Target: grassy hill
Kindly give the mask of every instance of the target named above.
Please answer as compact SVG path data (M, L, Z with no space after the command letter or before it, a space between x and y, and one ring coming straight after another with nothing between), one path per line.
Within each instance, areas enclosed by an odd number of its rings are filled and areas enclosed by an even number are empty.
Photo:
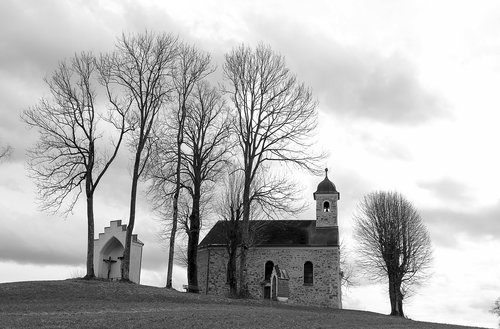
M358 329L362 328L443 329L463 329L467 327L420 322L395 318L375 313L349 310L335 310L313 307L293 306L254 300L239 300L203 295L187 294L162 288L114 282L73 280L5 283L0 284L0 328L274 328L346 328Z

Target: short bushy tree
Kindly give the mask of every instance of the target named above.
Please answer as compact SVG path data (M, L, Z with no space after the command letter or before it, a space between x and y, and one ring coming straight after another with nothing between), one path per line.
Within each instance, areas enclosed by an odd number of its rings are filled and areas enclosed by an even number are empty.
M391 309L391 315L404 317L403 306L403 301L411 288L422 282L428 277L427 270L432 259L431 242L428 232L418 212L410 201L398 192L374 192L365 196L360 203L355 219L354 230L357 241L359 245L358 250L360 257L359 265L374 279L384 281L388 278Z

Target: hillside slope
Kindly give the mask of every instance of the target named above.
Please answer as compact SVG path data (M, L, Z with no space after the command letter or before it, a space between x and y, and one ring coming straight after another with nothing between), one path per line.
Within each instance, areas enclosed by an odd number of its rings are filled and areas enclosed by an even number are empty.
M326 328L357 329L361 328L456 329L463 329L467 327L420 322L395 318L375 313L349 310L334 310L322 308L294 306L259 301L231 299L211 296L187 294L162 288L114 282L74 280L58 281L18 282L0 284L0 328L100 328L104 327L109 328Z

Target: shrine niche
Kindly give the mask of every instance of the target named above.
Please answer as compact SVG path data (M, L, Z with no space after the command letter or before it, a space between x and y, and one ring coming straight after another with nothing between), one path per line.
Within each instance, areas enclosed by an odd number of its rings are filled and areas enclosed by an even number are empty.
M96 277L111 280L121 280L121 260L122 262L126 236L126 225L122 225L121 220L111 221L109 227L105 227L104 233L99 233L99 238L94 240L94 269ZM144 244L137 238L137 235L132 235L129 279L133 282L140 283L140 277L142 258L142 248Z

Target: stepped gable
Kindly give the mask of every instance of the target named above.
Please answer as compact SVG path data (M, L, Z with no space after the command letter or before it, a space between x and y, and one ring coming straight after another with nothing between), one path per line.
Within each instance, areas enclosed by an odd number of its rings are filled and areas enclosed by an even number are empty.
M99 238L94 241L101 239L104 236L109 233L110 234L120 232L126 232L127 228L127 225L123 224L121 220L113 220L115 221L110 221L110 226L106 226L103 233L98 234ZM132 237L132 241L142 245L145 245L142 241L138 239L138 235L133 233Z

